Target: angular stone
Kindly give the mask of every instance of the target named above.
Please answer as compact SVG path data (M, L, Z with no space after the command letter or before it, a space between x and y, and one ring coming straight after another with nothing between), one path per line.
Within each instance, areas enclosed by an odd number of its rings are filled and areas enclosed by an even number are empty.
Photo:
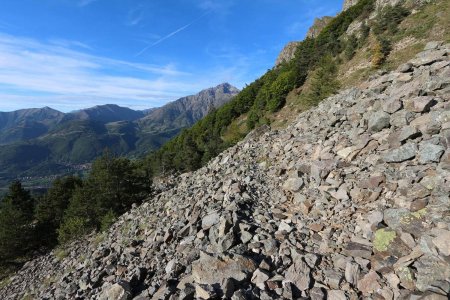
M232 278L237 281L241 281L247 278L251 272L252 274L256 268L255 263L251 259L238 255L236 255L232 258L228 256L224 256L221 258L216 258L201 251L200 259L192 263L192 275L195 282L201 284L219 284L228 278Z
M335 270L325 270L324 273L326 280L328 286L333 289L339 289L340 287L340 285L343 279L342 272Z
M353 285L353 286L357 286L358 281L360 276L360 268L358 264L351 262L347 262L345 270L345 277L346 281Z
M423 112L428 112L433 105L437 103L432 96L421 96L410 99L404 101L405 109L412 112L422 113Z
M310 293L310 296L311 300L324 300L326 299L326 295L323 289L319 287L315 287L311 289L309 295Z
M401 267L396 270L396 274L397 274L400 280L400 285L405 288L410 290L414 290L415 289L414 280L414 275L412 271L409 267L405 266Z
M241 231L241 235L240 238L242 242L243 243L245 244L252 240L253 236L252 234L246 231Z
M414 262L413 266L417 270L416 277L416 288L421 291L425 291L434 285L441 281L446 282L450 276L450 264L446 261L439 257L431 255L424 255Z
M283 221L279 224L278 231L284 231L288 233L290 233L293 229L290 225Z
M440 41L430 41L429 43L428 41L424 48L425 51L430 50L434 50L439 48L439 47L444 43Z
M412 63L405 63L401 65L397 68L397 72L404 73L412 71L413 66Z
M310 287L311 283L311 278L310 269L303 259L299 258L297 258L294 262L288 269L285 276L286 280L287 281L293 283L299 290L304 291L308 289Z
M289 191L293 192L297 192L302 188L304 184L302 179L300 178L290 178L286 180L286 181L283 185L283 189Z
M418 155L418 159L421 164L425 164L433 162L439 162L441 157L445 151L445 149L443 146L431 144L432 143L425 143L420 145Z
M417 149L417 145L413 143L406 143L406 144L398 148L389 151L383 155L383 158L385 162L391 163L402 162L407 160L412 159L416 156Z
M251 282L256 285L259 289L264 290L265 288L265 283L269 278L269 277L266 272L263 271L259 269L257 269L253 274L252 279L251 277Z
M398 111L402 108L403 104L402 103L399 99L390 99L392 100L388 100L384 103L383 104L383 111L388 112L386 113L392 114Z
M419 130L415 127L410 126L406 126L397 131L396 131L389 135L388 139L390 144L393 145L399 145L403 142L409 139L413 139L417 137L421 134Z
M339 300L347 300L349 299L346 295L344 291L338 290L329 290L327 294L328 296L327 300L328 299Z
M374 292L381 288L380 284L379 283L380 278L378 274L375 271L371 270L371 271L358 281L358 288L362 293L366 295Z
M381 131L381 130L390 126L390 115L387 113L382 111L378 111L373 113L372 113L369 118L368 125L368 130L372 132L376 132Z
M217 297L217 294L213 287L209 285L197 284L195 287L195 293L197 298L202 299L206 299L204 300L215 298Z
M112 300L127 300L132 298L131 288L128 282L122 281L121 282L113 284L106 292L103 296L107 296L103 299Z
M360 257L368 259L371 257L372 251L372 247L358 243L354 242L349 242L346 247L344 251L345 255L351 256L354 257Z
M433 64L434 62L441 61L444 59L444 55L446 54L446 50L434 50L436 51L431 51L419 53L419 57L418 57L410 62L416 67Z
M202 222L202 228L204 229L208 229L214 225L218 224L220 220L220 216L217 212L213 212L203 217Z
M433 238L432 242L438 249L441 254L445 256L450 256L450 231L446 230L444 231L442 231L437 237Z

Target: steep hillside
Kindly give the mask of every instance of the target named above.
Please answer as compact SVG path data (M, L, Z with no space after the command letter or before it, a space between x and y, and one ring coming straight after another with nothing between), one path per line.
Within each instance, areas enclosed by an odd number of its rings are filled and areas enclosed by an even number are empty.
M427 44L426 50L393 72L374 76L358 88L347 89L323 101L316 107L302 113L284 129L271 131L268 126L263 126L195 172L181 175L168 185L161 186L160 193L122 216L106 233L95 235L27 263L20 272L3 283L0 292L4 299L31 298L152 299L447 299L450 292L450 266L449 261L450 219L450 44L436 42Z

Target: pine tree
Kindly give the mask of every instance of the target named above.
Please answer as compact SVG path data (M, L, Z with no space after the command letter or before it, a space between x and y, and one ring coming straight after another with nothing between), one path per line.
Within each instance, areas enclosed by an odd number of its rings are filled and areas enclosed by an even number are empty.
M29 192L24 189L19 181L15 181L10 185L8 193L0 203L0 261L11 260L26 254L33 246L32 234L33 228L31 224L33 220L33 200Z
M67 208L73 196L75 189L82 186L82 181L79 177L69 176L64 178L59 178L54 181L51 188L47 192L38 202L36 208L35 216L38 222L38 234L43 244L50 246L55 244L57 241L57 230L63 221L64 212Z
M320 61L316 70L314 71L311 83L310 90L306 95L306 99L308 103L312 105L316 105L322 100L335 93L339 89L340 85L337 79L337 66L335 62L331 56L326 56Z

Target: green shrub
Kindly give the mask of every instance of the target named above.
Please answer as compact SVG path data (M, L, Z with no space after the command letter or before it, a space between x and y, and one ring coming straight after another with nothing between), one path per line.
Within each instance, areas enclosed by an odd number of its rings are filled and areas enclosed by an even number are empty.
M374 23L373 27L373 31L376 35L380 35L386 32L388 34L392 34L396 33L398 29L398 25L402 22L404 18L408 16L410 12L400 4L396 4L398 5L392 6L388 5L382 9L382 10L377 16Z
M347 60L351 60L355 54L356 50L358 46L358 40L355 35L354 36L353 34L349 36L346 42L346 46L344 52L345 57Z

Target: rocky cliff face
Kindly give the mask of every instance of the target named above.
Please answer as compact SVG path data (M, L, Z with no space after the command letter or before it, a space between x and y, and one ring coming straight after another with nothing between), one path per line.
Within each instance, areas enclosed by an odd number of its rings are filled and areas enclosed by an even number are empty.
M317 37L320 33L328 24L333 18L334 17L325 16L321 18L315 18L313 25L310 27L307 33L307 37L313 38Z
M180 176L145 203L122 216L107 233L74 243L66 249L67 257L53 253L30 262L0 290L3 299L19 299L26 295L40 299L220 299L446 299L450 291L450 197L450 44L430 43L424 52L394 72L374 77L359 87L344 91L324 101L317 107L299 115L296 121L282 131L271 131L266 127L259 128L234 147L229 149L198 171Z
M275 67L283 63L284 62L288 62L294 58L296 49L299 43L300 42L294 41L293 42L289 42L282 50L278 56L275 63Z
M296 49L299 43L298 41L292 41L287 44L282 50L278 56L275 63L275 67L283 63L284 62L288 62L294 58ZM313 38L317 36L321 31L333 18L326 16L324 17L315 19L313 25L309 29L307 33L307 37Z
M343 9L343 11L347 10L349 8L354 5L358 3L359 0L344 0Z

